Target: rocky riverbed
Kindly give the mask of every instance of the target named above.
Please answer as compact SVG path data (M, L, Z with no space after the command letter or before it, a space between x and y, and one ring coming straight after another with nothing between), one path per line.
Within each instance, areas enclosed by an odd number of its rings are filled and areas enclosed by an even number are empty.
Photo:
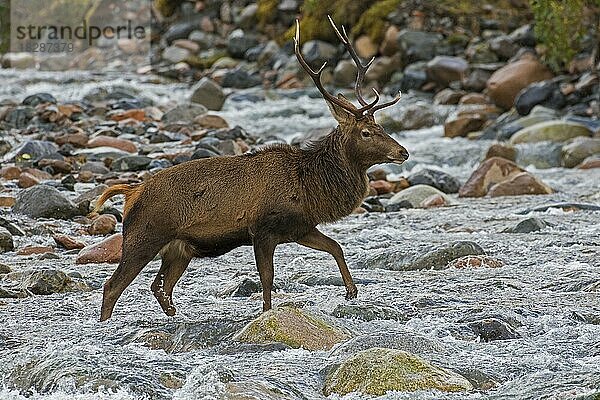
M195 259L174 293L179 312L173 319L163 315L149 288L160 262L153 261L126 291L109 323L98 323L102 283L114 271L115 263L75 263L80 256L79 246L98 243L122 227L108 220L94 236L81 208L90 203L73 202L74 214L59 218L29 217L2 207L2 226L9 231L14 248L2 253L0 349L1 398L103 399L166 398L185 399L319 399L334 367L362 351L377 347L407 352L467 380L468 392L390 392L380 398L594 398L600 391L600 313L598 309L600 242L599 235L600 169L542 168L519 163L552 190L552 194L490 197L458 197L455 193L469 179L494 141L444 138L441 125L428 128L393 133L412 155L403 167L382 166L372 171L374 189L386 181L399 196L404 176L413 189L428 169L448 174L429 182L445 190L442 207L413 204L390 209L391 195L374 195L357 213L323 229L343 245L360 292L357 300L344 301L344 290L334 262L328 255L292 245L281 246L276 253L275 304L292 306L343 332L331 350L293 348L288 344L243 344L237 339L244 326L260 315L261 302L251 248L241 248L217 259ZM275 91L252 90L239 92L242 101L227 100L222 111L211 114L248 130L235 139L220 138L211 142L222 153L227 140L251 146L275 140L290 140L334 125L322 102L312 91ZM106 77L81 74L76 85L57 75L2 73L7 86L2 97L18 104L42 92L54 94L57 106L74 103L91 94L129 93L129 102L151 99L158 112L184 103L190 92L185 86L123 76L116 82ZM70 202L109 179L140 180L152 167L141 170L115 172L114 163L85 179L85 162L78 171L62 172L32 168L48 174L27 189L22 177L30 159L3 161L3 168L19 168L19 175L3 178L3 198L22 200L23 192L43 186L52 187ZM148 122L128 122L101 128L119 130L122 143L132 143L154 163L167 152L189 155L201 149L180 140L151 145L147 133L125 134L126 125L137 129ZM401 101L396 116L429 99L414 93ZM44 133L10 135L4 137L15 149L32 138L42 139ZM83 149L87 157L105 159L106 146L64 148L59 151ZM204 138L232 128L204 128L189 119L185 126L193 132L206 130ZM68 250L54 238L59 234L81 243ZM50 206L48 197L32 199L40 210ZM536 146L514 144L522 155ZM435 113L446 114L448 106L431 106ZM38 114L26 124L42 127ZM346 399L366 398L356 393L345 395ZM385 212L376 212L378 201Z

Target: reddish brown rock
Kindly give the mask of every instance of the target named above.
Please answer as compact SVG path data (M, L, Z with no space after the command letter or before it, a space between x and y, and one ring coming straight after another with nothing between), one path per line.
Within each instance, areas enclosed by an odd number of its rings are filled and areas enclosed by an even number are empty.
M357 54L361 57L366 59L370 59L378 53L378 46L371 40L369 36L363 35L356 39L354 44Z
M87 147L91 148L100 147L110 147L125 151L131 153L137 153L137 146L133 142L129 140L112 137L106 136L98 136L88 141Z
M552 188L542 182L534 176L527 172L523 172L513 177L512 178L496 184L489 189L488 194L491 197L525 195L552 194L553 192Z
M399 192L409 187L410 187L410 185L409 181L405 178L401 178L397 181L393 181L392 183L394 186L392 191L395 193Z
M530 58L527 58L508 64L494 72L487 83L488 95L495 104L506 109L512 108L515 98L520 91L532 83L549 79L553 77L552 73L542 64L538 60Z
M84 133L73 133L71 134L67 134L59 136L55 138L55 142L59 145L70 144L76 147L85 147L88 141L88 136Z
M386 56L391 56L397 53L399 49L398 48L397 37L400 30L394 25L390 25L386 31L384 38L380 47L380 51L381 55Z
M506 159L512 161L516 161L517 151L514 146L500 143L495 143L490 146L486 154L485 158L486 160L494 157L498 157Z
M445 87L453 81L461 81L468 69L469 63L462 58L450 56L437 56L427 63L426 73L429 80Z
M5 166L7 167L2 167L0 170L0 177L1 177L5 179L10 180L18 179L21 173L22 172L20 168L15 166Z
M10 196L0 196L0 207L11 207L15 205L16 200L14 197Z
M121 256L122 238L122 234L118 233L108 237L100 242L89 246L87 246L80 251L76 259L76 264L97 263L119 263Z
M600 168L600 158L591 158L585 160L579 165L576 167L579 169L591 169Z
M110 214L102 214L93 219L92 224L89 226L88 231L91 235L103 235L115 232L117 220L115 216Z
M483 114L477 113L470 113L461 115L448 119L444 124L444 136L452 138L455 137L462 137L467 135L468 133L480 130L488 119Z
M125 111L120 110L110 114L109 118L115 121L121 121L130 119L138 121L144 121L146 117L144 109L132 109L130 110L123 110Z
M383 180L374 180L376 181L371 181L369 184L371 188L376 190L377 194L384 194L392 192L394 185L391 183L387 181Z
M485 196L489 188L493 185L507 180L525 171L513 162L503 158L497 157L493 157L484 161L480 165L473 173L464 185L459 189L459 197L481 197Z
M27 246L17 251L17 255L21 255L25 256L30 255L50 253L54 252L53 248L49 246Z
M57 173L67 174L71 172L72 168L71 164L61 160L43 159L38 162L38 168L50 167Z
M504 264L501 260L491 257L484 255L478 255L476 256L467 256L461 257L450 262L448 265L449 268L455 268L459 269L466 268L498 268L504 266Z
M210 114L204 114L194 118L194 122L203 128L209 129L213 129L228 128L228 124L225 119L219 116Z
M489 102L488 98L484 95L480 93L468 93L461 97L459 101L459 104L463 105L464 104L489 104Z
M68 250L77 249L81 249L85 247L85 243L69 236L64 234L53 234L53 238L58 245Z
M48 180L52 179L52 175L48 172L37 169L31 168L27 168L23 170L24 173L28 173L36 178L41 181L44 180Z
M446 205L446 201L445 201L444 197L438 194L434 194L426 198L420 203L420 207L423 208L431 208L442 207Z
M26 172L24 172L20 174L18 182L18 186L22 188L28 188L36 185L40 183L40 182L41 181L31 174Z

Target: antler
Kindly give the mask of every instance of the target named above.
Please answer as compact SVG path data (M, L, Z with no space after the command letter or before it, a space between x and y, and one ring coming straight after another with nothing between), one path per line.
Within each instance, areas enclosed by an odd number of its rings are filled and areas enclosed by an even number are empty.
M379 100L379 96L375 90L376 98L372 103L366 104L359 109L354 107L350 108L347 103L341 100L327 91L324 87L321 81L321 74L328 62L326 62L316 71L313 70L304 59L301 53L299 45L300 41L300 32L299 21L296 19L296 31L294 39L295 51L296 56L299 62L313 80L316 86L326 100L341 107L355 115L357 117L362 117L366 111L374 106Z
M368 69L375 59L375 57L371 58L371 59L368 63L363 65L360 58L357 54L349 39L344 26L341 26L342 32L339 31L331 17L328 14L328 18L330 23L341 42L342 42L354 61L357 67L357 77L355 85L355 90L356 96L361 105L363 106L367 105L367 103L362 96L361 90L361 86L364 79L366 73Z
M338 37L342 42L350 54L357 66L357 77L355 85L355 90L356 96L362 107L357 109L350 103L343 101L330 93L325 89L321 81L321 74L327 64L327 61L316 71L311 68L305 60L300 50L300 28L298 19L296 19L296 30L294 40L295 54L300 64L312 79L318 89L326 100L341 107L347 111L353 114L358 118L365 117L365 112L369 115L373 115L374 112L397 103L400 99L401 94L391 101L377 106L380 99L380 95L376 89L372 89L376 97L370 104L362 97L361 86L367 71L374 60L373 57L366 65L362 63L355 50L351 44L344 27L342 26L342 34L337 28L330 15L328 18Z

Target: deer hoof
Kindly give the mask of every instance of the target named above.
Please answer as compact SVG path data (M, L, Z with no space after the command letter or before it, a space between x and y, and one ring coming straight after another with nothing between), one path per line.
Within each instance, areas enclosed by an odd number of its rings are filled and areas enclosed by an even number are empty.
M346 300L351 300L357 298L358 291L356 287L354 286L348 289L347 288L346 297L345 295Z
M164 309L164 311L167 316L171 316L171 317L175 315L176 314L176 310L175 306L172 306L172 305Z

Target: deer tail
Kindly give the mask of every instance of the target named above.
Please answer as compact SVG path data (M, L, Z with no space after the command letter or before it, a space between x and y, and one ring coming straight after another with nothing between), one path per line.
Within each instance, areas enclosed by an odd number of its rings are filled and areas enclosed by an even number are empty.
M120 184L109 187L105 190L96 202L94 209L89 215L97 215L102 206L106 201L114 196L119 195L125 195L124 215L125 215L139 195L141 190L141 184Z

